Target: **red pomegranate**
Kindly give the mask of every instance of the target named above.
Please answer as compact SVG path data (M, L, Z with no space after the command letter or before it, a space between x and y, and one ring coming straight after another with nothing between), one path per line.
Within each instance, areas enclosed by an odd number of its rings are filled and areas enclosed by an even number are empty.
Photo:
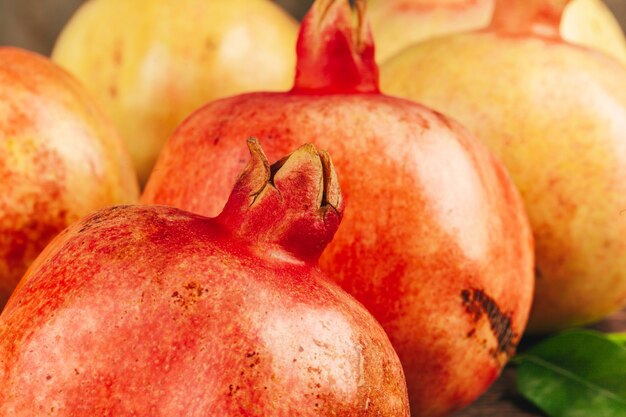
M94 211L110 205L135 203L139 197L137 179L128 154L111 121L107 119L94 100L76 79L45 57L17 48L0 46L0 311L29 266L50 241L66 227Z
M484 146L453 120L411 102L379 94L378 75L370 32L363 20L363 2L358 2L358 23L355 29L348 0L317 1L303 23L298 44L298 66L295 87L288 93L261 93L244 95L213 102L196 112L180 126L169 141L148 184L142 201L149 203L166 204L209 216L218 213L246 159L240 138L251 135L266 138L265 148L271 158L276 158L303 141L314 143L334 154L348 208L341 228L320 261L323 269L366 306L383 325L404 365L413 416L439 416L470 403L492 383L518 342L527 321L533 286L532 238L521 200L503 167Z
M107 416L184 417L409 416L408 399L401 364L381 326L361 305L318 271L317 260L337 229L343 210L342 196L328 155L307 144L271 167L256 140L249 142L252 157L220 216L210 219L171 208L151 206L120 206L100 211L69 228L50 245L27 274L0 317L0 416L29 417L47 415L79 417Z

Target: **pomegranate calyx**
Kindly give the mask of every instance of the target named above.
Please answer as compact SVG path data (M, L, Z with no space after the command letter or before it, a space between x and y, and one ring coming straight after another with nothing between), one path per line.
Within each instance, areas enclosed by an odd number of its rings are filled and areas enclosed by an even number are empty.
M564 9L571 0L496 0L495 11L491 22L490 29L501 33L513 35L534 35L548 38L561 39L560 30L560 25Z
M222 213L218 218L220 222L236 234L250 240L265 244L277 244L303 260L316 261L337 230L343 213L343 199L334 167L327 153L319 150L312 144L303 145L288 156L270 165L257 139L252 138L247 141L251 159L239 179Z
M353 93L379 93L379 70L375 60L375 48L370 28L365 19L366 6L364 0L356 0L354 13L348 0L317 0L303 20L297 43L297 51L298 57L293 92L314 94Z

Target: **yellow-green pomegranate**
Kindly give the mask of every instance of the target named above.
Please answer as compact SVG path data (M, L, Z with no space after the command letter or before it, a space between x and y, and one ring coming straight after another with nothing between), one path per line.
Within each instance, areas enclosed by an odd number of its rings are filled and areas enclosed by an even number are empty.
M382 67L382 83L385 91L413 99L455 117L482 139L505 163L523 196L536 239L536 296L529 329L536 331L549 331L596 321L626 304L626 69L615 60L603 54L570 44L561 38L559 25L567 0L499 0L493 21L487 30L448 36L413 46Z
M141 181L145 182L164 142L178 123L204 102L252 90L284 90L291 86L295 65L296 22L277 6L266 0L91 0L80 9L65 28L54 49L53 59L78 77L99 100L116 123L126 143Z
M489 24L494 8L494 0L369 0L371 24L377 41L377 60L383 62L413 43L448 34L484 28ZM574 0L565 9L560 29L563 38L573 43L584 45L610 54L626 65L626 40L617 21L608 7L600 0Z

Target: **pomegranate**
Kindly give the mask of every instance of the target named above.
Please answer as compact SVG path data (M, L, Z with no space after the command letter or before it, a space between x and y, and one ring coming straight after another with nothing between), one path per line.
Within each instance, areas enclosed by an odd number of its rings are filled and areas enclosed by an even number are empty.
M86 92L71 76L44 57L15 48L1 47L0 52L0 310L29 265L52 238L69 224L95 210L111 204L135 202L138 198L138 188L129 158L111 123L102 115Z
M626 112L626 69L607 56L568 44L558 34L559 21L567 0L501 0L490 28L483 31L452 36L414 46L383 67L383 85L387 91L418 100L453 115L475 132L504 161L523 195L535 235L537 251L537 288L530 328L535 331L545 332L596 321L626 304Z
M336 231L344 208L337 178L328 155L307 144L271 167L256 140L250 140L251 160L237 183L223 212L216 218L206 218L172 208L152 206L119 206L103 210L70 227L49 246L24 278L0 318L0 416L28 417L50 413L56 416L89 417L97 415L153 417L318 416L409 416L407 392L401 364L381 326L360 304L324 276L317 267L317 259Z
M488 27L494 8L495 0L368 0L373 31L377 41L377 58L379 62L384 62L411 44L436 37L455 33ZM586 46L607 53L626 65L626 39L616 18L602 0L572 0L564 13L560 28L563 38L570 42Z
M490 385L513 350L525 326L532 295L532 239L522 203L502 165L460 125L442 115L414 103L380 94L372 39L363 15L363 2L358 2L358 19L355 29L348 0L317 0L303 23L298 44L298 69L294 88L288 93L253 93L212 102L187 119L169 140L141 198L147 203L166 204L210 216L220 211L246 158L238 138L250 135L266 138L265 148L272 159L305 140L331 151L341 177L348 209L340 231L321 258L322 269L362 302L384 326L404 365L413 416L439 416L471 402Z
M368 0L368 11L377 46L377 61L383 63L407 47L414 43L452 33L481 28L488 25L490 17L493 11L493 0Z
M295 65L294 43L297 35L297 22L269 0L91 0L83 5L64 29L54 48L53 59L76 75L100 101L117 125L129 149L141 182L145 182L164 142L178 123L206 101L261 88L279 91L289 86Z

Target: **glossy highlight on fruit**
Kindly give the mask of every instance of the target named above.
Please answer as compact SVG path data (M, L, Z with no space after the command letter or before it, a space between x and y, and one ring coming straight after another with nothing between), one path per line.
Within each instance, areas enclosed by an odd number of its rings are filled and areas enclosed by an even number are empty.
M536 239L537 287L530 327L535 332L546 332L597 321L626 304L626 123L626 69L607 56L568 43L561 38L558 28L566 1L535 0L498 2L499 8L489 30L451 36L416 45L383 66L382 81L385 91L416 100L450 114L466 125L502 159L520 190L525 201ZM515 5L520 13L510 13Z
M375 38L377 42L377 61L383 63L412 44L455 33L486 28L489 24L494 10L495 0L369 0L368 4L370 17ZM566 41L604 52L626 65L626 39L616 18L602 0L572 0L565 10L560 27L561 34Z
M303 22L298 43L297 77L292 91L285 93L253 93L215 101L202 108L180 125L165 147L142 197L144 203L171 205L205 215L219 214L245 161L246 150L239 139L250 134L264 139L264 148L272 160L305 140L331 152L341 180L347 208L341 228L321 258L321 268L366 306L385 328L405 368L413 416L442 416L471 402L495 380L523 333L532 297L533 267L531 234L521 201L502 165L458 123L415 103L379 94L373 42L363 15L364 2L357 2L356 24L347 0L317 1Z
M119 206L102 210L76 223L59 236L32 266L0 317L0 417L28 417L52 414L61 417L91 417L99 415L150 417L237 417L336 416L409 417L408 398L401 364L382 328L365 308L320 272L316 261L338 228L344 208L338 180L328 155L307 144L271 166L256 140L247 141L252 157L236 184L221 215L212 219L164 206Z
M84 4L66 26L54 48L53 59L80 79L102 104L115 122L127 145L142 184L146 181L163 144L177 124L198 107L208 101L261 88L278 91L289 87L295 65L294 43L297 35L297 22L269 0L90 0Z
M0 311L29 265L54 236L70 224L93 211L108 205L135 202L138 198L137 182L127 153L113 126L98 109L93 100L71 76L44 57L17 48L1 47L0 52Z

